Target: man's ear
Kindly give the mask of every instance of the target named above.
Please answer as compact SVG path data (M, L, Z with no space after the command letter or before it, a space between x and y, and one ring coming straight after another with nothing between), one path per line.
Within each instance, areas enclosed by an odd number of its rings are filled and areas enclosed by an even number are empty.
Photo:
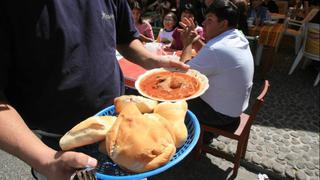
M224 29L228 29L228 23L229 25L228 20L223 20L223 27Z

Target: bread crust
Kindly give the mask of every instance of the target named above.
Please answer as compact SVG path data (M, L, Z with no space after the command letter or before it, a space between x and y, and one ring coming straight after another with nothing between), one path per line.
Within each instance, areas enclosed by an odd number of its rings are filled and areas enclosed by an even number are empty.
M115 107L117 113L120 113L129 102L131 102L135 103L141 113L148 113L152 112L154 108L158 103L157 101L142 97L143 96L128 95L124 95L114 99L114 103Z
M86 145L96 143L96 142L104 140L107 133L114 123L116 121L117 117L113 116L93 116L81 122L74 127L69 131L60 139L59 144L62 150L69 150Z
M106 139L106 147L109 157L122 168L137 173L154 169L168 162L175 153L176 149L174 143L173 130L166 120L158 114L148 114L142 115L137 106L133 103L128 103L128 104L119 115L114 125L107 134Z
M183 101L171 102L164 102L160 103L155 107L154 112L160 115L166 119L171 123L174 130L175 138L175 144L177 148L182 146L185 142L187 140L188 134L187 128L184 122L188 106L185 100L181 100Z

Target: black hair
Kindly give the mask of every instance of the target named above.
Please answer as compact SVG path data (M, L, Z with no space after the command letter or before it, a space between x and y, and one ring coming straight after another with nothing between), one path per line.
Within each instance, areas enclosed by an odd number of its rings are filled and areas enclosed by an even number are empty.
M187 12L193 14L194 17L196 17L196 11L194 7L191 3L186 3L181 9L180 17L183 12Z
M195 7L190 3L186 3L182 8L181 6L181 10L179 15L179 19L180 19L183 12L190 13L194 16L194 22L197 23L196 19L197 15L197 13Z
M229 0L214 0L207 9L206 12L206 14L211 13L215 14L217 17L219 21L226 20L228 21L228 26L231 27L237 27L239 15L238 7L232 2Z

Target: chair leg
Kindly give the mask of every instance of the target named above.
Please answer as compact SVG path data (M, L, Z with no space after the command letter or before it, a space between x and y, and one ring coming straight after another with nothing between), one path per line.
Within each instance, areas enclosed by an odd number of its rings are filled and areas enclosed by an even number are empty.
M314 82L313 86L317 86L318 82L319 84L320 78L320 72L319 72Z
M301 43L302 39L301 36L296 36L295 39L295 54L297 54L299 50Z
M283 37L283 33L282 32L276 44L275 51L275 52L279 52L278 51L280 45L280 41L281 42Z
M256 61L255 62L256 66L259 66L260 65L261 57L263 49L263 45L259 44L259 42L257 42L258 44L256 51L255 56Z
M198 159L199 161L200 157L202 151L203 141L203 136L204 132L203 128L201 128L200 135L199 139L195 148L194 156L197 161Z
M246 154L247 147L249 138L249 133L246 138L245 139L245 140L242 152L241 158L244 158Z
M295 60L294 61L294 62L291 67L289 73L290 76L298 64L301 60L303 56L303 49L301 48Z
M236 177L238 172L238 170L240 166L240 161L243 150L244 145L245 143L245 139L240 139L238 143L236 152L234 161L234 165L232 177Z

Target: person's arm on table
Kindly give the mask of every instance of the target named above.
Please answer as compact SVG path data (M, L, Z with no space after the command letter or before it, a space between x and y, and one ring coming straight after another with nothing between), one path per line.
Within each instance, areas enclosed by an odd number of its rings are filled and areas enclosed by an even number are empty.
M181 62L175 61L172 59L168 59L167 57L158 55L150 52L146 49L138 39L134 39L128 44L120 44L117 46L117 50L127 59L134 63L138 64L147 69L155 68L160 67L172 67L186 70L190 67L189 66Z
M140 41L145 42L152 42L155 40L153 39L148 37L142 34L141 33L139 37Z
M75 171L75 168L78 168L88 166L96 167L97 161L82 153L70 152L58 152L52 149L47 146L30 130L16 110L5 101L1 98L0 99L0 148L9 153L21 159L34 168L39 172L44 175L50 180L50 179L54 180L59 179L59 180L70 179L71 174ZM0 92L0 97L1 97L1 90Z

